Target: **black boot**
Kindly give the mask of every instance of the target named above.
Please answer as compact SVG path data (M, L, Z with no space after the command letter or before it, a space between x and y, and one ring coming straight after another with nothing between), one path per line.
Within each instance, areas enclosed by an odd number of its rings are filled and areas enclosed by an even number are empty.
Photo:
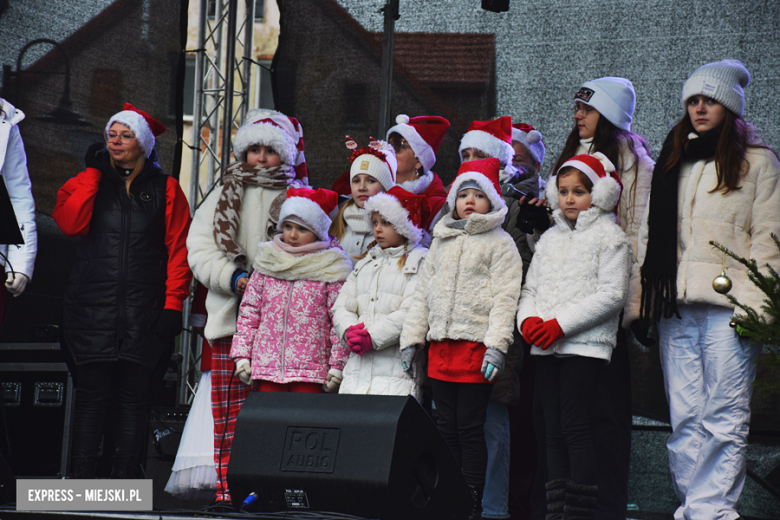
M110 476L109 479L136 479L141 478L140 473L140 469L136 457L114 457Z
M556 479L546 483L545 485L547 504L547 514L544 520L563 520L566 495L567 479Z
M77 479L95 479L97 471L97 458L89 457L74 457L71 459L70 478Z
M482 511L482 503L483 493L484 489L469 485L469 489L471 493L472 499L472 508L468 518L468 520L480 520Z
M590 520L595 519L598 502L598 486L579 483L572 481L568 481L566 487L564 513L563 520Z

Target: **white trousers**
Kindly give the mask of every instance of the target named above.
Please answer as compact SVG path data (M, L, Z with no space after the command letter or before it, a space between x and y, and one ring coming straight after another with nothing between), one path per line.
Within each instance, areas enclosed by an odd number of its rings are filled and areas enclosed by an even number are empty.
M675 520L735 520L745 481L752 384L756 375L756 360L762 348L738 337L735 330L728 325L734 311L725 307L703 304L679 305L680 318L663 319L659 324L660 351L673 432L667 442L669 462L675 491L682 504L674 514Z

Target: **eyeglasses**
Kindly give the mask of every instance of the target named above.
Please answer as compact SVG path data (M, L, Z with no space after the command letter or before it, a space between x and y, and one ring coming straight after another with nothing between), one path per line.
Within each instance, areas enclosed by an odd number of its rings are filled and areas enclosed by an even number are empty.
M585 116L586 116L591 113L595 109L591 106L580 103L581 104L576 104L573 108L573 115L577 115L581 110Z
M114 141L118 138L121 142L125 144L129 143L132 139L136 139L134 135L129 133L121 133L121 134L113 132L109 132L105 134L105 136L107 141Z
M390 142L391 146L393 147L396 153L400 152L403 148L409 149L411 148L406 139L402 138L400 140L398 139L392 139Z

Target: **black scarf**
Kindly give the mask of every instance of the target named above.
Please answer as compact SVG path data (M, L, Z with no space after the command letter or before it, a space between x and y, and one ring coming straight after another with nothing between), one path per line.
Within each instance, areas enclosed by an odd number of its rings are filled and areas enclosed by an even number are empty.
M660 156L653 171L648 220L648 241L646 255L641 271L642 297L640 312L640 318L646 322L679 315L676 300L678 236L678 198L680 166L684 161L705 159L714 157L722 131L721 126L704 134L699 138L687 140L680 159L664 176L663 171L673 149L674 128L668 135L663 144Z

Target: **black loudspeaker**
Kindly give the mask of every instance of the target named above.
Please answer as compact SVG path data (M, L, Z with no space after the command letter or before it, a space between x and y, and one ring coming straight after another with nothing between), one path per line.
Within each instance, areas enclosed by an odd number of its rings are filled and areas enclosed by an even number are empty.
M153 480L153 509L158 510L199 510L207 506L211 499L201 501L193 500L183 500L164 491L172 472L173 465L176 457L189 410L188 408L172 408L157 407L150 410L149 429L149 434L144 463L145 478Z
M257 501L246 511L328 511L384 520L467 519L473 501L459 467L433 422L416 400L410 397L250 392L238 416L227 477L234 504L237 508L250 493L257 493Z

